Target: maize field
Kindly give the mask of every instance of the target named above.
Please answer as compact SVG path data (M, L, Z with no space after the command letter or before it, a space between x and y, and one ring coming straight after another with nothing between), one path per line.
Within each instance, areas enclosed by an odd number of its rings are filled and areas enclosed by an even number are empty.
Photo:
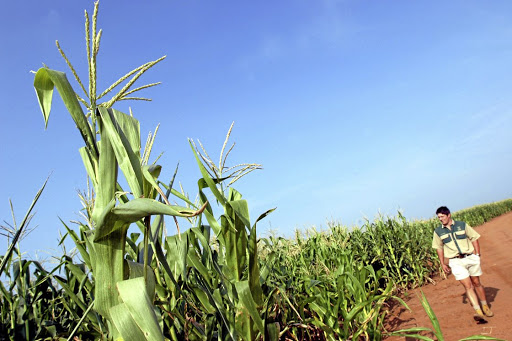
M0 272L0 340L381 340L388 332L382 328L388 300L401 300L398 295L408 288L422 285L440 273L436 252L431 248L432 232L437 224L437 220L409 221L401 214L396 217L381 217L354 228L332 225L325 231L297 232L294 238L258 235L257 224L273 211L268 210L255 219L249 216L249 204L233 186L240 178L261 167L251 162L230 167L225 164L232 148L227 148L232 126L228 132L217 164L211 159L204 146L190 139L189 144L200 171L196 199L191 199L174 184L178 169L165 172L150 155L158 130L149 135L142 147L139 121L132 115L113 109L120 100L148 100L133 94L159 83L133 87L134 83L148 70L160 62L164 57L149 62L129 72L100 94L97 89L96 57L100 46L101 30L97 31L98 2L91 20L86 12L86 45L89 70L87 87L81 80L61 47L57 45L78 85L74 89L65 73L45 67L35 72L34 85L45 122L49 121L54 89L60 95L83 140L83 147L78 150L88 175L88 187L78 198L83 207L81 221L73 224L61 220L65 232L61 242L72 240L77 251L75 255L64 251L57 266L48 269L35 261L24 259L18 243L19 234L27 227L31 212L46 184L38 192L22 223L14 226L9 250L2 258ZM453 217L477 226L512 209L512 199L455 212ZM122 88L108 100L101 103L102 98L118 87ZM175 174L169 179L160 179L161 174ZM166 235L164 231L176 231L175 235Z

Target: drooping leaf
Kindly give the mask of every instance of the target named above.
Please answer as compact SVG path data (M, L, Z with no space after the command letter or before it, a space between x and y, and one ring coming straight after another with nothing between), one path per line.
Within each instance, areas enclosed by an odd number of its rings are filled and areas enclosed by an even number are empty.
M164 339L162 332L159 327L157 318L151 301L148 295L144 281L144 278L138 276L138 278L117 282L117 287L121 299L125 305L127 310L130 314L138 327L142 332L144 336L144 340L153 341L163 341ZM123 332L120 328L120 333L123 334Z
M242 222L245 227L249 228L252 226L250 225L249 210L248 205L246 200L235 200L231 201L231 200L227 202L227 205L231 206L231 207L235 213Z
M145 180L144 183L144 197L154 199L156 195L150 194L153 189L163 197L167 201L167 197L158 185L156 180L160 174L162 167L159 165L144 165L142 168L142 172Z
M34 85L38 99L44 118L46 127L49 119L51 107L54 86L56 87L64 103L81 134L86 146L89 150L92 157L97 158L98 155L95 143L95 138L80 104L77 99L76 95L65 74L58 71L46 68L40 68L36 73L34 80Z
M113 198L104 209L96 220L96 229L94 235L94 243L104 239L114 232L121 230L127 230L130 222L124 220L120 220L118 216L113 212L116 202Z
M182 217L192 217L201 213L201 210L195 210L175 205L168 205L152 199L146 198L136 198L124 204L120 204L111 211L120 219L126 222L135 222L149 215L157 215L161 214Z

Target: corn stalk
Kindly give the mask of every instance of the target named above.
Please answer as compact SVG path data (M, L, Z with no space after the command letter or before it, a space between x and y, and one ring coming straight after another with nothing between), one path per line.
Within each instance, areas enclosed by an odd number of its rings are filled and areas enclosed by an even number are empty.
M193 217L202 211L169 204L157 182L161 170L161 166L145 164L140 152L141 147L139 122L131 116L111 108L114 103L120 100L129 99L128 95L155 84L145 86L130 90L134 82L146 71L164 58L145 64L122 77L99 96L96 92L96 61L102 31L96 32L98 2L95 2L91 33L89 26L89 18L86 11L86 38L89 67L89 89L86 93L87 100L79 96L73 89L64 73L45 67L39 69L35 75L34 84L46 127L49 119L54 89L58 92L82 137L85 145L79 151L88 175L91 180L95 195L91 217L93 229L86 239L89 252L91 268L95 278L94 300L94 310L107 320L111 336L115 339L124 338L130 339L132 335L144 336L146 340L159 340L164 339L152 307L153 295L149 288L154 286L154 276L149 276L147 257L144 261L143 277L131 279L126 278L124 270L124 261L127 231L131 223L144 223L144 232L148 248L151 216L168 215L178 217ZM108 101L100 104L96 101L131 76L132 77L121 90ZM58 47L80 86L85 93L85 87L57 42ZM130 189L124 192L117 180L121 171ZM156 201L157 194L161 196L165 202ZM87 113L83 112L81 102L87 109Z
M202 152L198 149L193 141L189 141L201 173L202 178L198 182L200 204L205 206L204 215L218 242L218 251L214 252L208 245L208 256L201 259L210 259L216 274L216 280L212 281L206 273L199 271L195 273L199 288L207 294L199 297L205 309L216 313L219 333L221 339L244 340L254 340L258 338L264 338L269 334L276 334L271 332L273 325L267 325L265 317L264 298L261 282L261 275L258 252L256 227L258 222L274 210L269 210L258 217L255 222L251 225L248 203L243 199L240 193L230 186L241 177L262 166L258 164L241 164L231 167L226 167L226 160L234 145L225 153L226 148L232 129L233 123L228 132L217 164L210 158L204 147L200 144ZM223 212L219 218L215 218L213 209L209 203L206 189L210 192L222 208ZM193 260L192 264L200 264L199 249L195 248L195 254L189 254L189 259ZM202 244L204 250L206 241L203 237ZM221 295L222 291L228 292L226 296ZM202 235L195 233L196 239ZM195 269L202 269L200 265ZM225 185L228 179L232 180Z

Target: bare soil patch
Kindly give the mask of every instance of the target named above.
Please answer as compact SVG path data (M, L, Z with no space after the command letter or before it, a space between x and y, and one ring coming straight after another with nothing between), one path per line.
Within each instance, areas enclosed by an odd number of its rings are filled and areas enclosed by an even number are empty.
M496 218L485 224L475 228L480 235L481 260L483 273L481 281L485 288L487 299L495 316L487 318L487 323L477 324L473 319L474 311L467 298L463 286L459 284L451 274L446 279L437 278L434 284L425 285L421 289L425 294L439 321L445 341L455 341L473 335L484 335L512 341L512 212ZM415 327L432 327L431 323L419 300L420 289L416 288L407 292L402 297L412 310L409 311L399 304L392 306L386 322L386 330L391 331ZM408 337L390 337L385 340L389 341L402 340L411 341L416 339ZM434 336L426 333L430 337Z

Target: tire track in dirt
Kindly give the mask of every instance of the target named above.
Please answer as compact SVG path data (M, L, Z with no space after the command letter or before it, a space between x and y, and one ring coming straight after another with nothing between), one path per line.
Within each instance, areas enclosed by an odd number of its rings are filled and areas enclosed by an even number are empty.
M464 288L455 279L452 274L446 279L438 278L435 285L431 284L425 285L421 289L425 294L439 321L445 341L455 341L473 335L485 335L512 341L512 211L474 229L480 234L481 261L483 273L481 281L485 288L487 299L495 316L488 318L487 324L477 324L472 318L474 310L466 297ZM401 296L412 310L408 311L400 305L392 306L385 325L388 332L406 328L419 327L425 327L432 328L431 323L420 302L418 297L420 293L419 289L414 289ZM405 340L411 341L416 339L408 337L391 337L384 340L391 341ZM433 337L432 333L424 335Z

